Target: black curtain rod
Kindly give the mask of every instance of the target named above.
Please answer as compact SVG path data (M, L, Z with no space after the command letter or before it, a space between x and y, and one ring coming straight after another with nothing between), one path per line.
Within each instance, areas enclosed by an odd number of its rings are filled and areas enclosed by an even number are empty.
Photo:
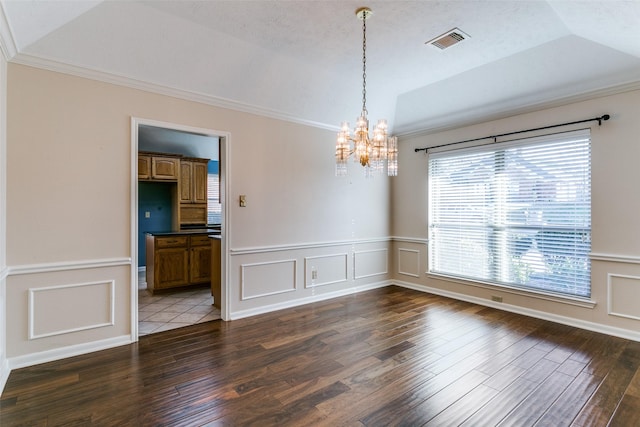
M542 130L559 127L583 123L597 121L599 126L602 124L602 121L606 121L610 119L610 114L606 114L599 117L577 121L558 124L548 126L517 131L495 135L479 138L471 139L455 142L428 147L420 148L415 148L415 152L425 151L425 154L428 150L442 147L489 139L493 139L497 143L496 139L500 137L524 133Z

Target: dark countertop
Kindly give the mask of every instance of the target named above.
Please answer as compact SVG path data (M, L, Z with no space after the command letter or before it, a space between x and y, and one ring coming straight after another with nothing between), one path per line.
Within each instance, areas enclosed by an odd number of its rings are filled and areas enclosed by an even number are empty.
M186 229L175 231L154 231L146 232L146 234L157 236L183 235L203 234L214 235L219 235L221 234L220 230L211 229L207 228L202 228L200 229Z

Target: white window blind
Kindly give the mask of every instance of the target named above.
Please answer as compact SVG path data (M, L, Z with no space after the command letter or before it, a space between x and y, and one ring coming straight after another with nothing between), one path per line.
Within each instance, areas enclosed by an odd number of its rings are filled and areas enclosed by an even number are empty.
M207 190L208 194L207 199L207 208L208 224L221 224L221 213L222 207L220 202L219 189L219 175L210 173L208 176L208 184Z
M589 129L476 147L466 149L429 153L429 272L495 284L582 297L590 297L591 204L590 141Z

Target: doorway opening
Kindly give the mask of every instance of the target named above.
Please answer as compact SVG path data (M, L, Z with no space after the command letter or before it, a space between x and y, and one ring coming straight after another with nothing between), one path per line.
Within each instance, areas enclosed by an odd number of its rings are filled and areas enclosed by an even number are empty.
M139 336L212 320L221 319L227 320L226 287L226 262L227 218L224 201L227 171L226 148L230 135L225 132L151 120L132 118L131 237L132 268L131 281L131 324L133 340L137 340ZM164 250L164 242L173 242L171 250Z

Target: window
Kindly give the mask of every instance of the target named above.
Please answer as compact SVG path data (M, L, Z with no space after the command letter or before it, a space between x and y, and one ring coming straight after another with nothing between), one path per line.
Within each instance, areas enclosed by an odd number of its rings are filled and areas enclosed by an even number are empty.
M429 153L429 272L493 284L582 297L590 297L591 203L590 164L590 130L578 131L456 150Z
M222 206L220 202L219 189L219 175L216 173L208 173L208 184L207 190L208 194L207 199L207 220L208 224L221 224L221 214Z

